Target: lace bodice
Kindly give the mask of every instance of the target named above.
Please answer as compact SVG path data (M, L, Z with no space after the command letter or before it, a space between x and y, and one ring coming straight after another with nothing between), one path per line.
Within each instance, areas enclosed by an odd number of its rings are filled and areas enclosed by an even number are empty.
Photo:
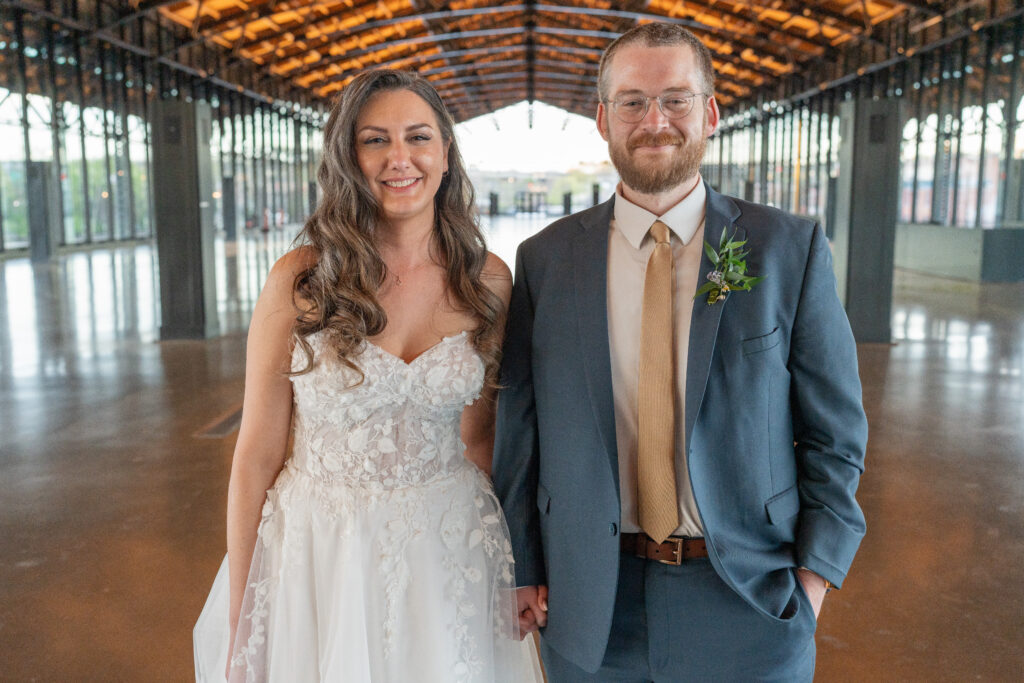
M289 466L321 481L382 490L422 484L466 466L460 432L461 411L479 396L484 377L484 365L465 332L445 338L409 363L366 341L354 360L365 376L361 384L355 385L359 374L339 363L319 332L307 338L314 352L314 367L310 372L292 377L295 406L295 433L293 455ZM297 346L293 354L293 369L305 367L305 356Z
M460 431L462 410L479 396L486 371L466 332L445 338L408 364L367 341L353 359L365 377L338 361L321 333L307 337L316 357L309 373L292 376L295 410L294 451L266 496L241 606L234 644L229 642L230 579L225 560L196 630L197 680L221 680L230 660L230 682L335 681L443 681L447 683L542 683L539 663L518 641L512 548L500 506L487 475L465 459ZM296 349L291 362L296 371L305 366L305 354Z

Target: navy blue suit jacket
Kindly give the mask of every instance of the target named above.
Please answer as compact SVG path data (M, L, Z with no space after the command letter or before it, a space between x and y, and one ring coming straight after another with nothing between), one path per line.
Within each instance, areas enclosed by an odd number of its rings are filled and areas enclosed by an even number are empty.
M866 527L854 495L862 472L867 433L853 335L837 294L828 241L817 224L767 207L720 195L708 188L705 240L716 247L724 228L747 240L749 273L766 277L753 290L732 292L725 301L709 306L703 296L693 302L686 383L684 431L690 477L712 564L723 580L756 609L778 620L796 589L795 568L803 565L841 587ZM559 221L524 242L518 249L502 371L493 477L509 525L519 585L547 584L550 592L546 642L585 670L596 670L603 657L611 625L619 563L620 500L607 319L607 249L613 199ZM704 255L698 281L703 284L712 264Z

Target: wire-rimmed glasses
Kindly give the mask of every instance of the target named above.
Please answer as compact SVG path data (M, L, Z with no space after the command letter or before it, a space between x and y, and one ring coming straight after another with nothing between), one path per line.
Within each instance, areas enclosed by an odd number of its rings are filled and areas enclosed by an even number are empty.
M701 96L707 97L707 93L693 93L686 90L668 90L655 97L650 97L641 93L623 93L610 100L604 100L610 106L614 114L622 121L626 123L636 123L642 121L648 112L651 100L656 100L660 110L667 118L672 119L682 118L688 115L693 108L696 97Z

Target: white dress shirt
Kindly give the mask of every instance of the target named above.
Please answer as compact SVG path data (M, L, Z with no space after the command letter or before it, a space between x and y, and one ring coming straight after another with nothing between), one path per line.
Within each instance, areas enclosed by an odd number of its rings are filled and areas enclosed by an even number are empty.
M675 466L680 525L673 534L700 538L703 533L687 470L685 435L685 392L690 320L703 248L706 188L699 177L695 189L662 216L657 216L625 199L618 189L616 193L613 219L609 229L607 301L613 394L621 495L621 532L639 532L637 505L637 452L639 356L643 291L647 262L655 245L648 232L656 219L669 226L674 266L673 308L675 367Z

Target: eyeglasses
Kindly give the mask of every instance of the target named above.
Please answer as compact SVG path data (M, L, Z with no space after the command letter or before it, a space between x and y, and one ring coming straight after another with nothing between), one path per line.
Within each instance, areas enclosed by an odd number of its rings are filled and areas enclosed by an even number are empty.
M688 115L693 108L695 97L700 96L709 97L707 93L693 93L682 90L669 90L653 98L642 94L632 93L620 94L613 99L605 101L620 120L626 123L636 123L642 121L648 112L651 100L656 100L660 110L667 118L672 119L682 118Z

